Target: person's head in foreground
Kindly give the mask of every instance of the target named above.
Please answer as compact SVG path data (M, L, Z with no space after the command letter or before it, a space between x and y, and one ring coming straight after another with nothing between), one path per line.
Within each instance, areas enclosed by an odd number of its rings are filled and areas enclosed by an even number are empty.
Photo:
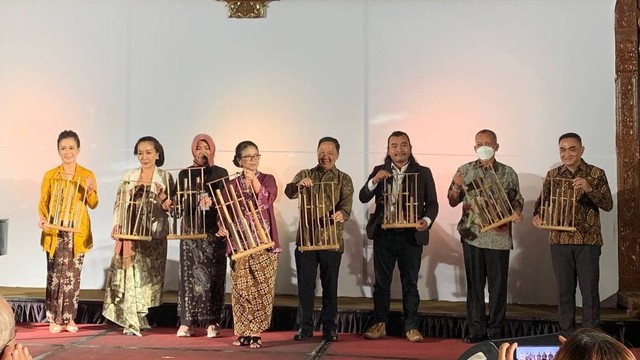
M29 353L28 349L20 344L16 344L15 339L16 330L15 327L15 318L11 307L4 298L0 295L0 360L31 360L32 358Z
M637 360L632 352L620 342L607 334L599 330L588 328L584 328L577 331L567 339L560 335L561 346L553 360ZM498 360L513 360L515 351L517 347L517 343L503 343L500 347Z
M630 360L635 360L636 358L627 347L609 335L599 330L585 328L577 331L565 341L563 343L554 359L559 360Z

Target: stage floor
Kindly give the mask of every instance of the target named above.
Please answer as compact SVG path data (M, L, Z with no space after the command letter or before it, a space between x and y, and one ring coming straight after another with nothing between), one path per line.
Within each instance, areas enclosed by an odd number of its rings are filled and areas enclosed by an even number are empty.
M308 359L354 360L367 359L405 359L454 360L472 346L456 339L427 338L424 343L410 343L404 338L388 336L380 340L370 341L357 334L340 334L339 341L330 343L321 340L319 331L315 333L313 338L303 341L292 341L294 331L269 331L262 334L263 346L260 350L235 346L231 344L235 338L231 329L223 329L219 338L211 339L206 337L203 329L197 329L195 336L188 338L177 338L175 334L177 328L157 327L143 333L142 337L122 335L121 329L105 325L81 325L78 333L49 334L47 323L20 324L17 330L17 341L28 347L34 359L58 360L77 359L109 360L123 358L128 360L151 359L185 359L189 360L212 359L275 359L279 360ZM632 349L636 357L640 358L640 349Z
M338 342L328 343L321 340L319 332L314 337L305 341L292 341L294 331L262 333L263 345L261 349L234 346L231 344L235 338L231 329L222 329L222 337L213 339L205 337L203 328L192 338L176 338L176 328L158 327L143 333L143 337L124 336L119 328L115 328L105 325L81 325L79 332L74 334L64 332L50 335L47 324L38 324L23 324L18 327L17 340L28 347L34 358L50 360L65 359L82 359L109 360L123 358L128 360L149 359L272 359L284 360L293 359L426 359L442 360L455 359L471 346L456 339L429 339L424 343L410 343L405 339L388 336L381 340L369 341L356 334L341 334Z
M271 328L264 336L265 345L263 349L253 350L233 346L233 318L228 296L222 319L223 339L208 339L202 335L189 339L175 338L178 322L175 292L165 292L163 305L150 309L147 319L155 327L142 338L124 336L119 329L108 323L101 314L104 293L100 290L81 290L77 321L83 329L77 334L50 335L47 328L44 304L45 291L41 288L18 288L0 287L0 292L12 305L20 323L19 338L40 354L46 354L46 359L61 359L77 355L83 359L89 354L96 360L126 354L131 360L153 358L185 358L192 359L225 357L238 358L277 358L286 359L330 357L336 359L378 358L383 359L455 359L470 347L461 340L467 333L464 302L436 301L420 301L418 328L428 340L426 344L411 344L403 337L402 304L400 300L392 300L387 327L387 337L380 341L364 341L361 334L368 328L373 306L372 298L340 297L337 322L340 339L338 343L324 343L317 337L310 341L293 342L297 309L297 296L279 294L275 297ZM548 335L558 332L556 306L509 304L502 332L505 338L527 337ZM602 329L632 347L640 347L640 321L623 310L611 308L602 308ZM317 326L316 330L320 330L319 319L320 299L317 298L314 316Z

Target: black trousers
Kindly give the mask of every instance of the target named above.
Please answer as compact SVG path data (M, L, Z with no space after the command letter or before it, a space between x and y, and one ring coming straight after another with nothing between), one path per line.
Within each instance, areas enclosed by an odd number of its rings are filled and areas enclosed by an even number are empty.
M499 250L479 248L463 241L463 251L467 288L466 319L471 335L476 336L488 335L493 338L500 338L502 334L502 325L506 315L508 271L509 265L509 250ZM488 283L489 297L489 318L487 322L485 306L485 287Z
M373 294L374 304L373 323L386 322L390 306L390 290L395 263L398 262L402 287L402 295L404 322L404 330L418 329L418 310L420 299L417 287L418 275L420 269L423 246L416 244L413 231L402 231L388 230L380 232L383 233L374 239L374 263L375 281Z
M575 300L576 284L579 284L583 301L583 312L582 323L583 327L599 327L600 319L599 274L599 258L601 254L601 246L591 245L550 245L553 268L556 278L559 299L558 303L559 323L562 332L569 333L575 331L575 319L576 305Z
M297 248L295 251L295 257L297 273L299 302L298 304L297 323L300 328L309 331L313 331L315 327L313 319L314 304L317 272L318 266L320 269L320 277L322 289L322 308L320 316L320 320L324 330L335 330L337 327L335 320L337 312L337 299L339 271L342 254L341 252L324 250L300 252Z

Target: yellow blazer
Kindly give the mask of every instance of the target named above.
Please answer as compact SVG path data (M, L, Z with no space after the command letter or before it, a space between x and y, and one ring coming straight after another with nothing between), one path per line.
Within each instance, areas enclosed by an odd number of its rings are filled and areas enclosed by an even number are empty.
M78 206L81 213L80 218L79 233L74 233L74 258L81 254L85 253L92 248L93 244L90 219L88 213L87 206L92 209L96 208L98 204L97 185L93 172L77 164L75 172L75 176L80 178L81 184L74 198L73 207ZM62 176L62 166L59 166L46 172L41 185L41 195L39 203L39 212L40 218L47 218L49 211L49 205L51 198L51 179ZM44 251L48 253L50 257L54 254L58 241L58 230L47 228L42 231L41 242ZM87 177L95 184L93 190L87 193L86 199L86 203L81 202L87 185L86 182Z

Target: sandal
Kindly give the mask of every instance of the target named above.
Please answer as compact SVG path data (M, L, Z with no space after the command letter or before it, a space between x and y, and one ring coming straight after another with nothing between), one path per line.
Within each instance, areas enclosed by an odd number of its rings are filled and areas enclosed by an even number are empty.
M233 342L232 345L237 346L246 346L250 345L251 341L252 338L249 336L239 336L236 341Z
M78 326L74 322L70 322L65 326L65 330L69 332L74 333L78 332Z
M49 324L49 329L50 333L60 333L62 329L62 326L53 322Z
M135 329L125 328L127 329L123 329L123 334L126 336L137 336L142 337L142 334L138 331L133 330Z
M250 338L250 345L249 343L250 348L254 349L258 349L262 347L262 344L261 337L255 337L255 336Z

